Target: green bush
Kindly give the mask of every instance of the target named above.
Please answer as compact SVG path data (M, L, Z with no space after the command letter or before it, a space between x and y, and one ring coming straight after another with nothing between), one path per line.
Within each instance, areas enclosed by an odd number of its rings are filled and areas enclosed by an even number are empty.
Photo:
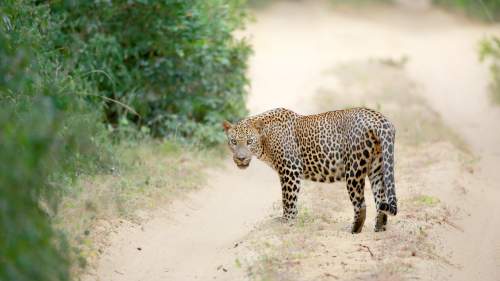
M459 10L463 12L467 15L473 17L488 21L500 21L500 1L496 0L433 0L434 3L441 6Z
M42 280L69 280L68 259L64 237L52 230L46 208L41 208L39 200L40 196L55 193L48 190L47 179L55 164L53 160L61 158L57 154L63 152L53 147L55 142L53 131L58 129L60 125L51 115L53 113L49 102L45 101L45 107L35 108L29 113L16 114L13 110L5 109L0 113L0 159L0 280L17 280L21 281Z
M81 173L104 172L113 160L109 132L116 132L117 138L142 136L149 133L159 136L178 136L210 144L223 140L220 120L241 118L246 112L244 104L247 81L245 75L247 58L250 50L246 42L233 37L234 30L242 25L245 16L239 0L189 1L174 0L162 1L82 1L66 0L56 1L4 0L0 3L0 139L0 280L69 280L70 253L64 237L50 226L51 217L57 206L58 199L71 188L70 179Z
M54 211L63 189L60 177L72 177L81 172L89 172L100 168L107 163L108 155L106 148L106 130L101 121L99 111L95 112L85 100L89 87L85 81L68 74L67 66L59 57L52 44L52 39L58 35L58 25L51 20L47 7L42 5L32 5L30 1L11 0L0 3L0 105L1 109L0 114L0 280L69 280L69 257L64 237L58 232L53 230L50 224L50 214Z
M0 30L0 104L2 108L0 115L0 280L68 280L68 267L67 258L59 248L65 245L57 241L64 241L51 229L49 219L39 204L40 195L49 191L46 186L47 176L58 158L59 148L54 147L55 133L60 127L60 123L55 116L54 107L49 98L36 91L41 90L36 83L36 72L32 71L30 48L22 48L16 37L25 35L17 31L17 20L0 12L0 16L6 23Z
M246 16L240 0L195 0L191 1L177 0L164 1L142 0L122 1L58 1L50 5L51 13L61 19L63 36L58 39L57 48L64 55L70 57L76 73L87 79L98 91L96 95L88 98L97 104L105 103L104 109L106 121L116 127L125 119L139 127L146 126L156 136L178 136L210 144L223 140L220 124L223 119L236 119L246 115L245 100L247 80L245 74L250 49L245 41L235 39L233 33L237 28L241 27Z
M480 42L480 60L483 62L487 61L490 63L490 67L491 79L490 88L492 100L498 104L500 104L500 38L495 37L485 39Z

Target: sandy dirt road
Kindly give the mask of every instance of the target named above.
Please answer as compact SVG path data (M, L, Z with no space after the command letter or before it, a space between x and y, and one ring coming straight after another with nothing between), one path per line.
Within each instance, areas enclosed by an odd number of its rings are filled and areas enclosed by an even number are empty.
M500 110L491 105L487 97L488 74L486 67L477 61L477 40L488 34L500 34L500 28L472 23L431 8L423 1L411 2L393 7L363 9L341 8L333 11L324 1L292 1L278 3L257 12L257 20L248 30L255 53L250 63L251 93L247 104L253 114L275 107L287 107L301 113L310 113L318 110L318 102L313 100L321 89L337 86L326 74L337 65L380 58L410 58L405 67L408 75L417 85L418 93L469 146L472 152L479 160L473 165L473 174L466 178L461 178L461 169L454 159L442 162L440 150L449 147L445 144L433 150L416 148L406 153L425 163L427 158L435 158L433 169L444 169L429 175L431 179L401 175L414 180L422 178L423 184L436 184L425 191L436 196L448 206L461 209L454 223L460 231L455 228L435 226L430 233L440 239L429 242L446 253L448 262L435 266L431 273L423 267L438 261L416 262L412 274L415 279L428 280L438 277L450 280L498 280L500 271L500 156ZM239 171L227 160L226 168L212 171L206 188L152 215L151 219L139 225L126 223L116 230L109 239L109 247L105 249L95 269L84 280L231 280L260 279L255 275L250 275L238 258L244 255L247 237L252 232L262 233L262 225L273 224L279 208L280 190L276 175L265 165L254 160L247 170ZM341 211L348 200L340 189L337 200L340 223L328 224L338 232L337 241L320 241L349 245L357 238L347 234L344 222L350 220L348 211ZM344 278L340 271L324 276L327 280L358 279L358 272L351 272ZM364 243L374 243L372 229L367 226L359 239ZM462 179L465 192L459 194L454 186ZM330 268L338 271L347 270L341 261L338 266ZM411 171L412 163L401 160L401 164ZM378 268L380 263L359 259ZM321 280L306 274L303 280ZM289 275L283 275L279 280L293 280ZM304 270L312 271L305 261ZM419 173L428 173L423 167ZM299 266L290 271L304 269ZM367 281L371 275L363 275Z

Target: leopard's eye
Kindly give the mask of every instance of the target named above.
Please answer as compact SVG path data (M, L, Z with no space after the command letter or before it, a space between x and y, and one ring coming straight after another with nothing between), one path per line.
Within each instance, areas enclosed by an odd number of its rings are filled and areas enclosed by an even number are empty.
M247 141L247 145L251 145L253 142L253 140L252 139L248 139Z
M236 145L237 143L236 139L231 139L231 141L230 141L232 145Z

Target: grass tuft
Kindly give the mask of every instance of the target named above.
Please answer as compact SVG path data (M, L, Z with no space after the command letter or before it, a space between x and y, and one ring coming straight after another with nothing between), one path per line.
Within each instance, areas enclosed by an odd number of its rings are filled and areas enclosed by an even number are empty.
M441 202L440 201L439 198L427 195L419 195L414 198L415 202L416 202L423 205L430 206L434 206Z

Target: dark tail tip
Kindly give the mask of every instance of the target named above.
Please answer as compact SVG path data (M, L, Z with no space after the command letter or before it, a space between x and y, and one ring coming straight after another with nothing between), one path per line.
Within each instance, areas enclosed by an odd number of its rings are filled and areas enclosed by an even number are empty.
M387 203L383 202L385 203L381 203L379 207L379 211L381 211L390 215L395 216L397 213L397 206L395 202Z

